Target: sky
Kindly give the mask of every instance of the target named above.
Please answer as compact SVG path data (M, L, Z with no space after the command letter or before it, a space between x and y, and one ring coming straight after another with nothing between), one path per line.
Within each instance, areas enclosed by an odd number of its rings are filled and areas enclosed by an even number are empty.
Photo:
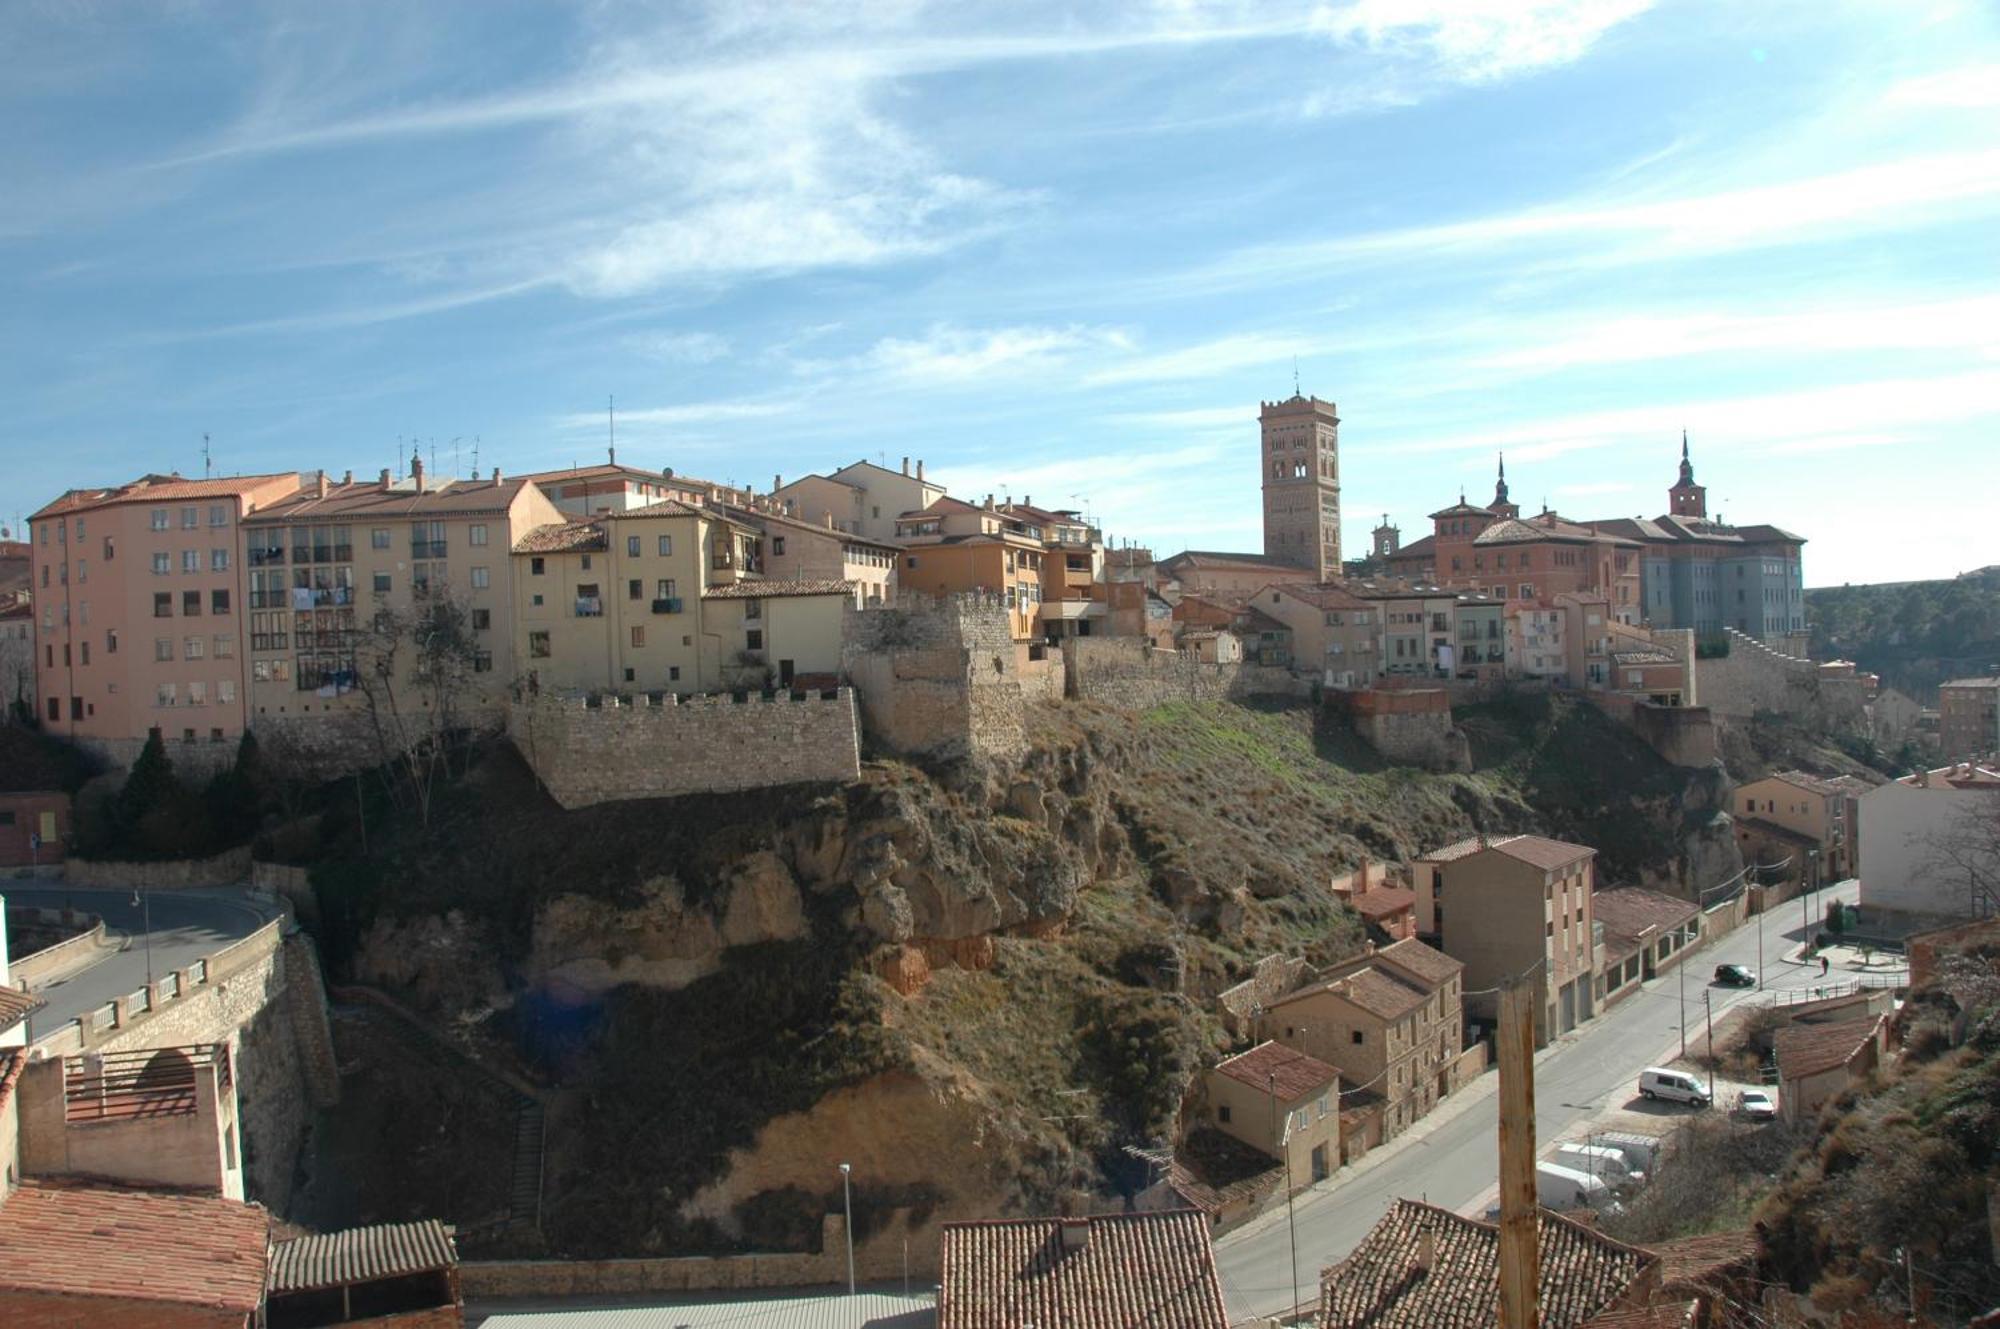
M1127 0L1116 4L478 3L11 0L0 11L0 518L9 524L65 489L169 470L224 473L399 468L414 445L443 472L542 469L604 459L612 398L620 461L748 485L906 455L974 501L988 492L1089 511L1114 542L1261 550L1256 410L1300 387L1339 406L1345 550L1357 557L1384 513L1412 540L1459 491L1485 502L1502 450L1516 503L1581 519L1662 513L1685 428L1712 513L1804 533L1807 585L1948 576L2000 559L2000 16L1991 0L1651 3L1647 0L1350 0L1304 5Z

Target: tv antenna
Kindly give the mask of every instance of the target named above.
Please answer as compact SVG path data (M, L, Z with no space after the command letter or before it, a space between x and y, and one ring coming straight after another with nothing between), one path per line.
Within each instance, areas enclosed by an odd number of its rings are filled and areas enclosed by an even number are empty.
M615 394L607 394L608 460L611 465L616 465L615 448Z
M1302 395L1299 372L1298 361L1296 353L1293 358L1294 364L1294 380L1295 398Z
M209 432L204 431L203 439L204 478L212 478L212 456Z
M480 441L480 436L475 434L475 440L473 452L473 462L472 471L475 478L478 474L480 469L479 457Z

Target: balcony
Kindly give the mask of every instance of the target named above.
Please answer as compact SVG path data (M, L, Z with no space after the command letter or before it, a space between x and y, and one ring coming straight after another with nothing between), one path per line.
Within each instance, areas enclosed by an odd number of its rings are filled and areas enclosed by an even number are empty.
M593 598L578 598L574 603L574 616L581 617L598 617L603 615L603 605L601 599Z
M413 540L411 544L411 558L416 559L444 559L447 555L447 542L441 540L435 541Z
M679 597L654 598L651 602L651 612L656 615L667 614L677 614L683 612L683 600Z
M281 545L273 547L252 547L248 552L249 561L252 566L263 566L285 563L285 548Z
M1108 606L1100 601L1078 598L1045 599L1038 605L1038 616L1043 622L1066 621L1101 618L1108 614Z

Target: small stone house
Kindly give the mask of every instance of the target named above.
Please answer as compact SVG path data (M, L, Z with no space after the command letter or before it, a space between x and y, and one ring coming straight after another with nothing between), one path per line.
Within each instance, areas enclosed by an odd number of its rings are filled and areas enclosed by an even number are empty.
M1212 1068L1205 1078L1210 1121L1216 1129L1289 1165L1292 1188L1300 1189L1329 1175L1340 1159L1340 1072L1334 1067L1279 1043L1267 1041Z
M1875 1016L1820 1025L1796 1025L1778 1031L1774 1041L1780 1085L1780 1109L1786 1121L1793 1124L1814 1118L1827 1101L1868 1076L1878 1064L1885 1049L1886 1016Z

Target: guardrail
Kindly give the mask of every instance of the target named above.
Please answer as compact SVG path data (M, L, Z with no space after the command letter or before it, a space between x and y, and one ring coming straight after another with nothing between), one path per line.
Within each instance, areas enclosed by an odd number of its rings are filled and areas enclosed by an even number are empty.
M272 919L247 936L209 956L198 958L179 970L171 970L129 994L100 1005L36 1037L34 1046L56 1053L83 1052L102 1042L104 1038L229 977L277 950L287 919L282 916Z

